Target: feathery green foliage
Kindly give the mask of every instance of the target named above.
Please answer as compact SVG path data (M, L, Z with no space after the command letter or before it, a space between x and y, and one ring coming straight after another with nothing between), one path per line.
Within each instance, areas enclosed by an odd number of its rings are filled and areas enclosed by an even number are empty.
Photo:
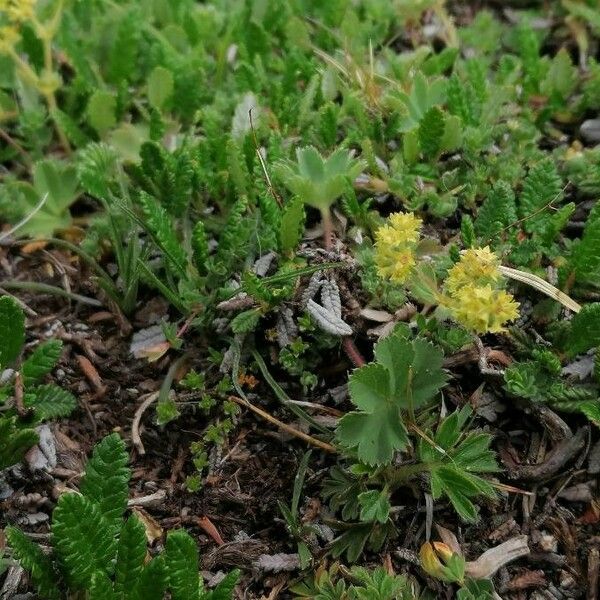
M0 373L9 366L14 368L15 374L5 379L0 385L0 404L6 403L5 409L0 413L0 470L18 463L29 448L38 443L38 436L32 425L47 420L67 416L74 410L77 404L75 397L68 391L53 384L38 385L54 367L60 358L62 347L61 341L49 340L38 345L26 359L20 362L25 340L25 317L23 311L16 301L10 296L1 296L0 301ZM23 415L16 407L16 386L22 394L23 408L31 411L31 415Z
M91 599L104 600L164 600L166 592L175 600L231 600L238 575L236 571L229 573L213 590L204 591L199 568L198 550L194 541L188 533L182 530L168 533L165 552L146 562L148 551L145 528L136 516L124 517L130 472L125 466L127 455L124 444L117 434L112 434L99 443L88 463L80 488L82 492L66 492L61 495L52 516L52 551L49 555L17 529L7 528L7 538L14 556L31 576L41 598L51 600L82 593Z

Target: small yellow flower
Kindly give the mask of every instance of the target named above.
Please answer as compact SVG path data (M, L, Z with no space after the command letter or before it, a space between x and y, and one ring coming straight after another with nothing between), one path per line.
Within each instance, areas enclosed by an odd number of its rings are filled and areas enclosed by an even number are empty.
M18 41L20 37L18 32L15 26L11 25L0 26L0 53L5 53L10 52Z
M518 317L518 309L519 305L514 299L512 295L503 290L493 289L491 285L479 286L470 284L454 292L448 300L447 305L454 319L470 330L482 334L487 332L498 333L506 330L505 323Z
M25 22L29 20L34 16L35 2L37 0L0 0L0 13L4 13L10 22L17 24Z
M460 260L449 270L445 285L448 292L452 294L469 285L477 285L481 286L489 284L492 285L498 283L501 279L501 274L499 269L500 261L498 257L487 247L483 248L468 249L461 256Z
M375 232L376 247L375 261L379 275L398 283L404 283L408 277L415 264L415 248L420 236L422 221L412 213L397 212L389 216L388 224L382 226Z
M405 243L414 244L419 240L422 224L422 220L411 213L396 212L390 215L389 220L391 227L396 233L396 243Z
M376 250L375 259L378 273L381 277L388 278L397 283L404 283L408 277L416 262L414 252L411 248L394 247L389 245L378 245Z

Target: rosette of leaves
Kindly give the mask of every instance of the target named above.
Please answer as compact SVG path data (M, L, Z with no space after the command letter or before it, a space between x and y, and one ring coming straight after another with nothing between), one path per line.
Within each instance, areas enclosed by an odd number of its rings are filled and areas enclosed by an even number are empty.
M392 334L377 343L374 350L375 361L355 370L350 377L349 386L351 401L357 408L341 418L336 435L341 446L354 451L361 462L371 466L380 466L390 464L396 452L405 450L410 444L407 428L407 418L414 421L414 411L432 400L448 379L442 368L443 352L422 338L410 339L408 327L397 327Z

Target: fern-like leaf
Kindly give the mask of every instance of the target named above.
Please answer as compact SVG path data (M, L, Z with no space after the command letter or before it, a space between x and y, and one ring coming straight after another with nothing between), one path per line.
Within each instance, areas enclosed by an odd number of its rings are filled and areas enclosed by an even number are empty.
M111 580L104 571L96 571L92 576L91 585L89 592L89 600L120 600L121 597L117 595L113 589Z
M239 147L233 139L229 139L226 147L229 171L229 175L238 196L249 196L250 188L249 182L250 180L248 172L241 153Z
M169 533L167 537L166 550L166 563L172 600L190 600L198 598L199 592L202 588L198 567L199 560L197 547L195 542L189 534L183 530L177 530Z
M26 452L39 441L37 433L32 428L18 428L16 418L3 416L0 419L0 440L2 441L0 445L0 471L21 461Z
M166 210L158 203L156 199L145 192L140 192L139 197L139 201L145 218L144 223L147 230L153 238L155 242L164 254L168 266L181 277L186 278L186 268L187 258L184 250L176 235L174 226L170 217Z
M305 214L303 202L298 198L294 198L285 208L281 217L280 229L279 231L280 249L284 254L288 254L294 251L300 241L304 228Z
M115 533L108 520L104 518L100 507L87 497L74 493L65 493L60 498L53 514L52 532L54 545L58 556L64 566L69 584L74 588L87 589L91 586L93 574L97 571L103 571L110 574L116 551L116 544Z
M128 597L128 600L163 600L165 591L167 586L168 577L165 562L163 556L157 556L148 563L143 569Z
M68 391L54 384L39 385L25 394L24 403L26 407L34 409L36 418L41 421L64 417L68 416L76 408L77 404L76 398Z
M192 235L192 242L193 258L196 268L201 275L206 275L209 256L209 248L204 225L201 221L198 221L194 227Z
M46 555L38 545L29 540L24 533L17 529L9 526L5 531L8 542L13 551L14 555L19 561L21 565L30 575L32 581L39 593L41 597L51 600L59 600L61 596L57 585L58 577L53 565L50 557Z
M434 158L440 149L441 143L445 128L445 122L443 113L439 108L434 106L425 113L419 125L418 134L419 141L422 153L427 158Z
M114 588L116 592L126 597L129 592L133 589L143 570L147 549L145 531L144 527L137 517L133 516L126 521L121 530L118 544L117 555L117 560L115 568L115 579Z
M493 240L500 232L504 228L517 221L517 216L514 192L509 184L505 181L499 180L494 185L478 211L477 217L474 223L476 232L479 238L485 243Z
M519 216L525 220L523 226L527 232L543 234L553 218L550 210L542 210L551 203L559 203L563 196L561 179L557 171L555 163L552 159L544 159L533 166L526 177L519 200Z
M221 271L229 273L236 260L241 256L246 256L248 251L247 244L250 231L248 224L248 220L245 215L248 209L248 202L246 198L242 197L237 200L232 208L220 237L215 259L215 263L219 266Z
M583 235L579 243L575 247L571 259L571 265L575 273L576 282L582 285L590 285L600 288L600 217L588 219Z
M21 352L25 339L25 320L23 312L15 300L9 296L1 296L0 301L0 368L5 367L17 359Z
M91 143L81 150L78 157L78 162L77 166L78 178L84 190L89 194L94 197L102 199L107 199L110 194L110 184L117 172L117 154L114 149L105 144L97 143Z
M95 448L92 457L87 465L85 474L81 481L80 488L82 494L88 499L97 505L110 530L114 534L120 526L122 516L127 503L130 472L127 467L128 457L123 440L115 433L103 439Z
M571 322L571 331L569 337L568 351L572 356L586 351L591 348L600 346L600 303L592 303L584 306L580 312L574 316Z
M60 358L62 351L62 340L48 340L37 346L33 352L23 363L21 369L24 384L26 388L38 383L47 374L52 370Z

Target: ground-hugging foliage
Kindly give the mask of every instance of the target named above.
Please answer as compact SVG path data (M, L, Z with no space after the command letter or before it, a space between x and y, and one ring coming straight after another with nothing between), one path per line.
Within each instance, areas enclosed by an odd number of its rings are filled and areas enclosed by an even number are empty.
M147 350L148 359L197 357L197 362L180 382L170 370L157 403L159 426L199 409L211 422L191 448L195 472L188 477L189 490L201 489L211 450L224 445L259 384L258 401L278 400L290 418L302 419L312 439L340 456L321 490L340 522L329 545L299 519L299 490L284 518L305 567L323 549L354 563L366 550L378 552L399 534L392 506L398 489L449 504L463 522L478 520L478 503L494 503L503 478L486 425L456 381L451 359L462 352L477 352L477 384L520 410L544 406L577 423L600 423L600 208L600 150L588 121L600 108L600 66L593 52L598 42L600 11L593 0L518 3L508 17L493 4L475 11L448 1L343 1L135 0L113 1L0 0L0 124L2 128L0 214L11 225L9 237L44 237L92 271L101 302L129 318L151 294L163 295L171 307L171 323L163 323L161 343ZM139 556L103 537L74 585L87 585L99 599L129 589L136 598L172 585L172 596L184 598L196 584L196 574L178 567L198 560L191 543L172 533L171 551L143 566L136 591L122 583L139 569ZM74 404L58 387L42 382L60 356L60 344L47 340L19 364L24 331L18 309L5 298L0 303L0 368L20 366L25 408L33 408L36 420L63 417ZM127 497L125 460L102 445L81 484L82 500L70 499L88 520L133 541L139 527L121 518ZM1 413L1 467L17 461L36 436L18 415ZM325 425L295 400L312 404L347 382L349 392L336 423ZM74 528L58 507L57 549L72 568L77 557L60 527ZM334 575L322 578L323 597L362 597ZM509 360L502 371L487 364L487 349L500 345ZM396 582L375 571L361 585L386 587L394 598ZM338 378L329 375L330 358L348 357ZM173 401L168 389L192 394L194 406ZM128 566L122 573L107 566L118 554ZM31 569L35 580L48 571L41 564ZM12 383L2 388L0 400L13 396ZM161 575L172 560L168 581Z
M79 491L62 493L52 516L52 553L47 555L19 529L9 527L6 531L8 541L14 555L28 572L41 598L56 599L78 592L84 592L92 600L162 600L168 591L172 600L231 600L238 573L232 570L213 590L205 590L199 570L198 552L195 541L183 529L168 532L165 551L149 560L145 527L135 515L124 518L130 472L125 467L128 458L124 443L117 434L112 434L99 443L88 463ZM104 476L109 465L108 460L116 467L109 476Z
M45 384L41 383L47 374L51 372L60 358L62 350L62 342L58 340L47 340L36 346L26 359L21 360L25 339L25 314L14 298L3 295L0 299L0 372L3 376L0 386L0 405L4 409L0 415L0 469L12 466L20 461L27 450L39 440L34 426L44 421L68 416L76 406L76 399L70 392L52 383Z

